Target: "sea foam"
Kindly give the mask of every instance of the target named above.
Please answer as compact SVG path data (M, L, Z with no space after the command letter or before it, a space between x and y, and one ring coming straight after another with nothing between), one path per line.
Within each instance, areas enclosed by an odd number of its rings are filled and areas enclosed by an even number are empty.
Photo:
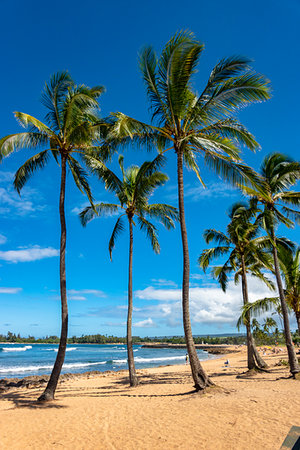
M1 349L0 350L2 350L4 352L22 352L26 351L33 348L31 347L33 346L27 345L29 346L19 347L11 347L13 348L4 347Z

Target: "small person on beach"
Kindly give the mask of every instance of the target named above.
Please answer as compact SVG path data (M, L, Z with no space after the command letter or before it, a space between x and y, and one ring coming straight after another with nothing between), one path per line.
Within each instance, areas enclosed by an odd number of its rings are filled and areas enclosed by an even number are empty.
M189 358L188 353L186 353L185 362L186 360L186 366L189 362Z

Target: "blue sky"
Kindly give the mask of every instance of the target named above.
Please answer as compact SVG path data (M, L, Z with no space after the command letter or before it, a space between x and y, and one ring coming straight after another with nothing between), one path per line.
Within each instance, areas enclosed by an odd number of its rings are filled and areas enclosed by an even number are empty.
M41 92L51 73L67 69L76 81L90 86L101 84L107 88L100 102L103 116L117 110L143 120L149 119L147 99L137 65L137 53L144 45L152 44L159 52L170 36L180 29L190 29L206 45L193 86L200 92L214 65L223 57L239 53L254 59L253 67L271 80L273 96L267 103L254 105L240 113L239 118L254 134L262 147L261 152L254 154L244 150L244 160L257 170L264 155L274 151L284 152L297 159L300 146L293 136L299 125L299 92L296 88L300 66L298 57L300 6L297 0L252 2L250 6L240 1L191 2L165 1L116 1L110 4L92 0L84 2L55 0L48 4L36 0L1 2L2 23L1 27L2 81L0 136L21 131L13 115L14 110L25 112L43 119L45 111L40 101ZM0 333L11 331L38 336L59 334L60 312L58 268L59 230L58 210L59 170L53 162L29 181L20 198L13 188L11 182L14 172L33 153L22 151L4 160L0 168L0 300L1 307ZM125 335L128 237L125 232L120 238L113 255L113 263L109 261L107 246L115 218L97 219L83 229L76 214L87 202L68 175L66 207L68 232L67 251L67 283L69 291L70 335L99 333ZM203 173L208 189L204 191L192 173L185 172L186 193L186 208L191 260L191 310L194 334L234 332L241 299L240 288L231 284L227 296L197 268L197 258L204 247L202 233L207 228L225 229L227 221L226 210L240 195L204 168ZM134 255L134 334L143 336L182 334L180 299L181 267L181 250L178 226L175 231L160 230L161 255L155 256L139 230L135 232ZM171 152L165 170L171 178L167 184L152 199L176 205L176 170L174 156ZM125 154L125 165L140 163L153 155L129 149ZM100 184L92 180L95 199L103 201L114 200ZM264 287L251 281L250 293L253 300L267 294ZM286 233L295 241L299 243L299 228Z

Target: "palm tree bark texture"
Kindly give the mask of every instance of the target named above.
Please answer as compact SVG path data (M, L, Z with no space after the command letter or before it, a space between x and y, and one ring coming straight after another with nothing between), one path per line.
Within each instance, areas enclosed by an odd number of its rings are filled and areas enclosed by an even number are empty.
M300 372L300 368L298 362L296 354L291 337L287 306L284 293L283 286L280 273L278 257L276 245L276 239L274 229L273 227L271 230L271 235L273 242L273 253L275 274L276 278L281 306L282 313L284 324L284 331L289 360L291 374L292 374L294 378L296 374Z
M129 241L129 262L128 285L128 304L127 327L127 349L129 370L130 382L130 386L134 387L138 385L138 379L136 373L134 359L133 351L132 334L132 319L133 305L132 272L133 248L133 233L132 218L129 218L129 228L130 232Z
M197 354L192 334L189 307L189 288L190 266L187 233L185 218L184 203L183 165L183 152L180 148L176 148L177 158L178 191L179 205L179 210L181 233L183 253L183 271L182 294L183 323L188 354L195 388L197 391L204 390L205 388L214 384L209 378L202 367Z
M61 332L59 348L56 359L49 381L43 394L37 399L40 401L46 401L53 400L58 381L64 361L67 343L68 327L68 307L67 303L66 280L65 251L66 253L66 231L65 208L65 197L66 175L66 162L67 158L65 154L62 153L61 158L61 183L59 203L59 211L61 228L60 251L60 284L61 306Z

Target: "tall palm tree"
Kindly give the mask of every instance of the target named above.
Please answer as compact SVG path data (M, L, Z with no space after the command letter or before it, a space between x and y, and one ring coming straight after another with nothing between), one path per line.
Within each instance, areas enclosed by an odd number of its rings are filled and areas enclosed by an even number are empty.
M239 144L244 145L253 150L259 146L254 138L243 125L233 118L234 112L251 103L265 101L270 97L268 81L264 77L253 72L249 66L249 59L242 57L223 58L213 69L203 91L199 96L192 88L192 79L204 47L190 31L182 31L175 34L165 46L159 58L151 46L146 48L140 54L139 63L152 109L152 126L120 113L114 113L115 124L110 135L111 141L122 140L124 144L135 142L151 147L154 143L162 151L175 150L177 165L178 198L183 254L183 270L182 293L183 321L186 342L194 383L196 390L203 390L212 384L202 367L197 355L192 334L189 309L189 284L190 268L187 232L185 219L184 198L183 163L189 168L195 171L201 183L203 183L196 159L198 155L203 155L204 163L228 180L236 181L250 175L251 170L239 162Z
M235 281L238 282L241 278L242 286L243 305L248 305L249 302L247 273L258 278L267 284L269 288L274 289L273 285L263 274L262 269L270 266L270 262L268 256L257 244L257 236L259 232L259 225L257 221L251 222L250 218L254 216L256 212L254 207L238 202L231 207L229 214L230 221L227 227L227 234L221 232L214 229L209 229L204 232L204 238L207 244L214 240L218 246L203 251L198 260L199 264L205 271L212 261L224 255L229 255L225 263L221 266L213 268L212 275L217 278L223 291L226 292L229 274L235 273ZM249 370L258 368L266 368L267 365L257 351L251 331L249 316L245 316L245 321L247 336L247 344L248 366Z
M15 150L32 148L36 149L45 148L27 160L15 173L14 185L19 193L25 184L36 171L43 168L49 161L51 153L60 168L61 173L59 203L59 212L61 229L60 244L60 284L61 306L61 333L59 347L55 363L46 388L43 394L39 397L40 401L53 400L65 356L68 330L68 313L66 283L66 270L65 263L66 241L65 200L66 176L67 168L69 168L77 186L92 202L92 197L85 171L74 156L83 155L87 149L93 148L93 143L96 136L95 132L98 128L95 124L99 122L99 118L93 113L94 108L98 107L98 99L104 89L101 85L91 88L82 85L76 86L68 72L55 73L45 86L42 97L42 102L48 111L45 117L45 123L28 114L20 112L15 112L15 116L19 122L27 131L6 136L0 140L0 153L2 158Z
M121 212L114 227L109 243L109 248L110 258L115 245L115 241L118 236L124 229L123 217L127 217L129 229L129 257L128 280L128 304L127 327L127 348L130 386L134 387L138 384L138 380L135 369L132 341L132 322L133 300L132 275L133 243L133 228L136 224L135 219L141 230L145 232L151 243L153 249L155 253L160 253L160 248L155 225L147 219L154 219L160 222L168 229L175 227L174 220L178 220L178 212L176 208L166 204L148 204L149 198L157 187L162 186L169 178L157 169L162 165L164 159L163 155L158 155L154 161L142 163L141 167L134 165L125 170L123 164L123 156L119 155L119 163L122 175L121 180L116 174L106 167L104 163L100 160L90 159L91 168L101 181L105 183L106 189L114 193L118 200L118 204L99 203L84 209L80 214L81 223L85 226L88 222L98 216Z
M284 279L285 285L284 293L286 302L289 307L295 314L299 336L300 334L300 250L299 246L294 254L293 249L278 246L278 256L281 273ZM250 314L250 316L262 314L264 312L274 309L281 315L281 306L279 297L270 297L257 300L244 307L241 316L239 320L240 322L244 320L246 314Z
M242 191L254 199L263 206L263 211L261 215L262 222L265 229L271 242L275 273L284 325L285 338L288 354L291 374L294 376L300 372L300 368L296 356L291 336L288 312L280 271L280 262L279 264L276 230L277 225L281 223L289 227L294 227L294 220L299 222L300 218L300 192L290 191L290 187L296 184L300 178L300 163L294 161L289 157L283 154L277 153L267 155L262 164L260 172L261 176L260 183L256 183L256 186L242 186Z

